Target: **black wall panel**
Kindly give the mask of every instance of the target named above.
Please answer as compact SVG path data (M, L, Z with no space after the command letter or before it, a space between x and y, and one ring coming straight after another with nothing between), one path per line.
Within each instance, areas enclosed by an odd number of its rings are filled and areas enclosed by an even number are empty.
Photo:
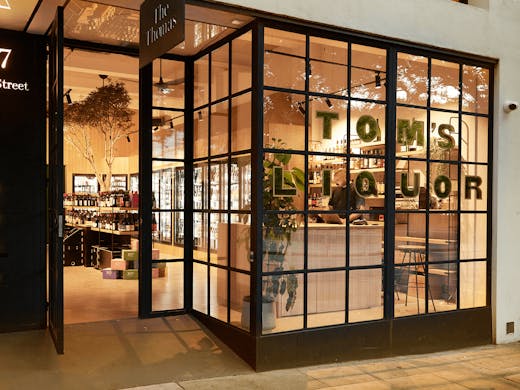
M5 62L5 68L0 67L0 332L38 328L45 327L45 303L46 299L45 266L45 162L46 128L45 124L46 90L46 53L45 41L42 37L0 29L0 66Z

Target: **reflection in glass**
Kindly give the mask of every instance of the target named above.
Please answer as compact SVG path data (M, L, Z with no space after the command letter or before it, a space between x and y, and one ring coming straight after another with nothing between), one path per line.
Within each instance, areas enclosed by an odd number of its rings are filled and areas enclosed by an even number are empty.
M351 270L349 273L349 300L348 304L349 314L349 322L354 322L374 320L383 318L383 300L381 292L382 290L382 269L368 269L366 270Z
M265 49L264 56L264 84L267 86L272 86L299 90L303 90L305 86L305 35L298 34L267 28L264 34L264 45Z
M264 214L263 258L263 268L264 272L279 271L281 266L283 270L296 270L303 269L304 251L305 242L304 241L303 216L299 214Z
M457 186L458 180L458 168L457 164L451 164L438 162L430 163L430 185L437 202L436 209L447 210L458 210L458 190Z
M486 165L462 164L461 170L463 179L461 191L462 191L461 202L461 210L480 211L486 211L488 198L488 181L487 176L488 166Z
M420 106L426 106L428 98L428 60L426 57L402 53L398 53L397 76L397 81L396 98L398 103L410 104Z
M193 257L195 260L208 261L208 256L207 252L208 246L208 213L194 213L193 216Z
M208 104L209 96L209 54L194 62L194 107L196 108L206 104Z
M425 154L427 138L426 132L427 122L427 110L416 109L405 107L397 107L396 140L396 152L398 156L406 156L422 158L426 158L426 152Z
M229 151L228 134L228 111L229 105L228 101L224 101L224 102L211 106L211 128L210 145L211 155L217 155L226 153Z
M309 116L310 121L309 130L309 150L315 152L337 153L346 154L347 142L347 113L348 101L344 100L315 97L311 97L309 104L310 113ZM333 163L332 157L323 157L324 162Z
M431 95L431 107L447 109L456 111L458 109L458 105L460 93L459 86L459 64L441 60L432 59L431 64L431 77L430 81Z
M347 96L347 66L348 44L344 42L310 36L310 69L309 90L316 92Z
M241 95L232 99L231 122L231 150L232 152L251 149L251 93L246 93L248 94Z
M350 250L349 267L368 266L381 265L383 258L382 247L384 228L383 224L356 225L350 224L349 227L349 234ZM367 220L370 216L361 214L361 218Z
M192 292L193 296L193 309L201 312L208 315L207 301L208 291L208 266L199 264L197 263L193 263L193 288Z
M230 274L230 320L233 325L248 330L250 329L250 275L231 271Z
M231 74L232 80L232 92L233 94L251 87L251 71L252 67L251 63L252 55L252 33L248 32L233 40L232 43L232 70Z
M227 322L228 293L227 288L228 271L222 268L210 267L210 284L211 288L210 303L210 315L215 318L219 319L222 321Z
M326 225L314 223L309 223L308 230L308 239L307 243L308 257L308 269L342 267L346 266L346 225L336 225L332 224Z
M467 214L465 213L460 215L461 224L460 235L460 259L482 259L487 257L487 214Z
M466 115L462 117L462 139L461 156L464 161L471 162L488 163L488 119L484 117L477 117Z
M463 84L462 107L463 111L474 112L484 114L488 114L489 100L489 70L481 67L463 65Z
M230 206L231 210L241 210L239 211L251 210L251 155L245 155L243 156L233 156L231 160L231 170L230 189L231 193Z
M351 97L375 100L385 100L386 94L386 51L382 49L358 45L352 45L351 86Z
M428 219L429 217L429 251L428 262L454 261L457 260L457 250L458 244L457 240L458 228L458 215L449 213L430 213Z
M483 261L479 262L466 262L460 263L460 309L485 306L486 304L486 291L487 287L486 278L486 271L487 263Z
M178 112L170 112L169 115L165 115L166 111L154 111L154 118L156 118L158 124L152 128L152 158L184 159L184 116Z
M265 299L262 305L262 312L263 334L283 332L292 330L303 329L303 304L304 300L303 287L303 274L283 274L278 280L286 279L286 288L283 294L279 293L275 298L275 300ZM270 285L276 276L263 276L263 286Z
M229 65L229 44L226 44L211 52L211 100L214 101L229 95L229 79L228 75Z
M182 109L184 108L184 93L185 87L184 66L184 62L162 59L157 59L153 61L153 85L152 96L153 106L162 107Z
M345 280L346 271L338 271L336 272L326 272L312 273L308 274L307 297L307 314L308 312L307 327L313 327L324 326L336 324L340 324L345 322Z
M208 109L202 109L194 112L193 122L194 130L194 144L193 148L194 158L208 157Z
M231 214L230 237L230 250L229 254L231 267L244 270L249 271L251 267L251 250L250 233L251 229L250 220L251 214ZM219 248L224 248L221 250L226 250L227 246L227 239L228 233L227 229L219 230L219 237L222 231L222 238L220 242Z
M211 213L210 216L210 262L215 263L222 265L228 265L228 257L227 242L224 242L227 236L228 222L228 215L223 213ZM224 231L226 232L222 235L219 233Z
M152 311L182 309L184 306L184 267L182 262L176 262L174 263L152 263Z
M305 95L288 94L281 92L265 91L264 98L264 145L267 147L272 147L273 139L281 139L285 145L278 144L277 147L284 149L288 148L300 150L304 150L305 134Z
M193 175L193 208L197 210L208 209L208 175L207 177L208 170L206 162L201 162L194 164Z
M424 266L415 264L410 264L405 266L396 266L394 270L395 289L394 306L395 317L400 317L425 313L425 281Z
M395 199L396 210L426 209L429 199L430 201L429 208L435 208L436 202L434 191L428 184L426 180L426 163L421 161L398 159L396 162L396 201Z
M457 306L457 263L448 263L446 264L442 264L430 265L428 272L428 282L435 305L435 312L456 310ZM433 306L430 301L429 312L433 312Z
M458 160L459 144L459 131L458 116L454 114L432 111L430 121L430 158L434 160L449 160L454 161Z

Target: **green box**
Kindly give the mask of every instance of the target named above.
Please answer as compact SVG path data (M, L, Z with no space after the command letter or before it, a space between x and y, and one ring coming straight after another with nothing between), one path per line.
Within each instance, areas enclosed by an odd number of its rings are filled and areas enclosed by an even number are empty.
M134 269L123 270L123 279L128 280L137 280L138 278L138 270Z
M123 249L122 252L122 259L126 261L137 261L138 259L138 251L134 250Z
M152 268L157 268L162 269L166 268L166 264L165 262L162 262L158 263L152 263Z

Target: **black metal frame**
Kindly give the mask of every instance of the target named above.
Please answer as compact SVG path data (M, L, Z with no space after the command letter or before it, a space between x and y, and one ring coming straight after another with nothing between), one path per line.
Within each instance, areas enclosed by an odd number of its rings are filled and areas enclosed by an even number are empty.
M195 162L222 157L209 154L207 158L194 159L192 149L188 146L193 144L193 111L205 107L210 108L212 102L197 108L193 107L193 89L188 86L193 82L195 61L250 29L253 35L252 88L252 139L251 160L253 176L251 218L257 223L251 225L251 242L254 255L251 271L251 332L249 333L194 310L192 301L193 263L211 264L193 260L192 245L184 245L184 309L179 311L151 311L151 263L140 262L139 301L139 316L144 317L189 312L204 323L253 366L260 370L341 359L380 356L386 354L432 350L487 342L491 341L491 245L487 245L487 307L461 310L394 319L393 295L394 227L392 223L385 223L384 237L385 263L382 268L384 272L384 315L382 320L362 323L348 324L348 310L344 324L262 336L261 307L262 264L262 226L262 181L257 178L262 169L263 153L270 151L263 148L262 128L263 124L263 29L266 27L348 42L376 47L386 50L386 101L374 101L386 105L386 117L385 188L391 188L395 182L395 159L392 152L395 148L396 99L395 93L397 74L391 70L397 69L397 52L413 53L461 63L488 67L490 74L490 85L493 85L493 67L497 62L489 58L349 31L308 22L296 21L258 12L246 11L249 15L258 17L255 21L208 47L195 56L189 57L166 55L162 58L185 61L185 91L185 227L193 226L193 187L187 184L193 182L193 167ZM151 252L151 181L152 155L151 151L152 69L150 65L140 70L140 144L139 175L141 228L140 233L140 258L145 259ZM66 40L66 44L87 49L106 50L136 56L135 49L125 50L117 47ZM491 158L488 162L488 243L491 243L492 163ZM395 195L390 192L385 196L385 221L395 221ZM200 0L186 0L191 4L238 12L234 7L210 3ZM493 129L493 88L489 95L489 129ZM185 229L185 243L193 243L193 229ZM436 339L422 345L413 345L419 340L437 335ZM305 357L310 350L319 351L317 361ZM322 96L318 93L310 93L304 92L307 113L310 96ZM488 139L488 155L492 156L493 145L490 131ZM474 327L469 334L457 331L469 325ZM272 88L268 89L292 93L297 91ZM348 100L371 101L348 96ZM306 163L311 153L303 152ZM216 102L221 102L231 98L232 94ZM463 113L459 105L459 123ZM337 96L323 94L323 97L337 98ZM348 81L350 85L351 76L349 67ZM374 345L373 349L367 350L367 345ZM345 291L348 296L348 277ZM307 38L306 48L307 56L309 51ZM301 213L308 215L307 207ZM377 344L369 342L372 337ZM307 253L303 264L307 264ZM230 289L228 277L228 295Z

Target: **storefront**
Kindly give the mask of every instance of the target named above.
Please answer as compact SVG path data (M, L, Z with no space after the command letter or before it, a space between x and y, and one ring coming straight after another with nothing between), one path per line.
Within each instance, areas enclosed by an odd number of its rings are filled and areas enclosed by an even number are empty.
M139 71L139 166L133 165L125 177L139 189L139 264L139 317L191 313L235 350L245 360L259 370L338 360L430 351L492 342L492 272L493 93L496 60L295 20L199 1L186 1L186 41ZM73 193L75 180L86 184L92 172L68 172ZM190 19L209 11L213 13L214 25L209 27ZM173 288L166 290L158 272L164 272ZM92 205L68 205L77 213ZM210 37L203 46L196 43L202 35ZM229 19L229 27L216 26Z

